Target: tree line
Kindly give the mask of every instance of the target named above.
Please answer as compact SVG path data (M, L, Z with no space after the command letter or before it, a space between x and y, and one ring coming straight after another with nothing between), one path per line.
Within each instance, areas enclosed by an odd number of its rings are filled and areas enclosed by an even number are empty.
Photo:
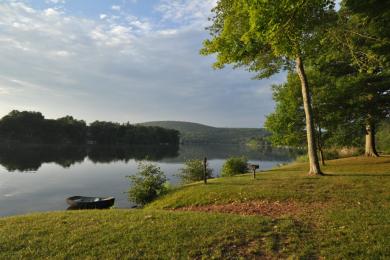
M259 1L237 0L220 0L213 10L212 25L208 28L212 38L205 41L201 54L216 54L215 68L222 68L227 64L232 64L236 67L243 67L256 74L256 78L266 78L282 71L288 71L287 82L273 87L276 104L276 111L267 117L266 127L273 133L271 140L276 145L299 146L306 143L311 175L322 175L320 167L318 153L324 146L337 145L364 146L366 156L378 156L375 143L375 135L379 124L389 119L390 89L390 16L390 1L384 0L342 0L338 9L334 0L265 0Z
M138 125L132 125L128 123L122 124L112 122L96 121L88 125L84 120L77 120L70 116L54 119L46 119L40 112L20 111L14 110L0 120L0 137L3 142L13 142L43 144L85 144L116 145L145 145L166 144L175 145L179 143L179 131L158 127L149 127Z

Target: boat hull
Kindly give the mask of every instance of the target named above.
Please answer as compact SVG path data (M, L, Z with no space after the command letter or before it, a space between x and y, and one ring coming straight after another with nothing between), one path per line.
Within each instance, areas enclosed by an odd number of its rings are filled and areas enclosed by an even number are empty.
M115 198L111 197L106 198L92 197L77 196L73 196L66 199L66 202L69 204L70 208L68 209L105 209L109 208L113 206L115 202Z

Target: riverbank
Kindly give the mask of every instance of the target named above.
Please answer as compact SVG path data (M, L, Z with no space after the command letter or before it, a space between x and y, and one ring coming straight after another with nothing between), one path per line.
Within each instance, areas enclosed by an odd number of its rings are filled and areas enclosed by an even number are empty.
M195 257L234 258L238 257L253 258L319 257L332 258L350 258L377 259L390 257L390 156L378 158L368 158L358 157L328 161L324 171L327 175L323 177L306 177L307 165L304 163L294 164L259 173L255 181L248 175L237 177L213 179L207 186L200 183L191 184L178 189L140 210L120 210L65 212L55 212L4 218L0 218L0 259L21 258L64 258L68 257L117 258L178 258Z

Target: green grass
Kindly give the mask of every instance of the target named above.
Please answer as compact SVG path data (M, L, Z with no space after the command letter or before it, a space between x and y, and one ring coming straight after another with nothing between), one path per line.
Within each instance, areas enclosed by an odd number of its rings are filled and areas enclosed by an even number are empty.
M116 210L98 211L56 212L4 218L0 218L0 259L32 258L36 259L49 258L115 258L152 259L156 258L171 259L191 258L218 259L255 258L315 258L344 259L390 259L390 157L374 158L357 157L330 161L323 171L328 175L321 177L307 177L307 164L294 164L258 174L258 178L254 180L248 175L210 180L208 186L198 183L187 185L172 192L141 210ZM283 214L271 217L261 216L247 216L232 214L172 211L170 209L188 206L237 203L263 200L285 202L293 202L299 206L299 212L292 214L287 211Z
M32 259L55 258L71 258L122 259L131 258L136 259L177 258L232 258L254 256L260 256L266 253L270 255L284 255L283 251L274 251L286 240L277 237L286 230L290 234L288 239L293 240L296 245L301 244L302 228L290 219L283 219L275 220L258 216L245 217L236 215L187 212L175 212L152 210L110 210L108 211L71 212L56 212L0 219L0 259L12 259L27 258ZM306 255L304 249L299 255Z
M158 209L173 208L195 205L222 204L234 202L242 202L256 200L276 200L280 201L291 200L302 202L313 202L317 201L340 204L360 201L365 203L390 201L390 157L373 158L353 157L355 158L340 159L327 162L327 166L322 169L327 175L323 177L311 177L307 176L308 169L306 163L297 163L257 174L256 180L252 179L250 174L227 178L209 180L209 184L205 186L201 183L191 184L178 189L161 199L149 205L148 208Z

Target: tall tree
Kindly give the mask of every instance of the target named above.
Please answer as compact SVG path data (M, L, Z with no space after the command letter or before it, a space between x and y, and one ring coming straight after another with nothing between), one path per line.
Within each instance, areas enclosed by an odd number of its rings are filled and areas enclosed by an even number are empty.
M306 134L310 166L309 175L321 175L316 148L314 132L313 113L311 105L311 94L305 70L304 61L314 53L317 45L322 36L321 29L327 26L334 8L334 1L326 0L255 0L220 0L214 10L213 24L208 28L213 39L205 41L201 53L205 55L210 54L217 54L216 68L221 68L226 64L233 64L237 67L245 67L250 71L256 72L258 78L265 78L277 73L282 69L292 69L294 64L301 83L301 89L306 121Z
M324 165L324 159L322 148L353 146L353 147L360 146L362 142L361 133L360 115L355 113L357 104L354 98L356 90L355 86L351 84L347 85L343 81L339 81L324 68L319 72L310 68L307 71L309 82L313 90L312 100L313 114L317 140L317 147ZM304 142L303 135L305 130L304 117L304 113L302 105L302 98L299 92L300 86L299 77L294 73L289 73L286 83L273 86L274 98L276 105L275 111L268 116L264 126L272 133L270 140L275 145L279 145L297 147L302 147Z
M389 82L390 70L390 30L388 25L390 22L390 2L382 0L372 0L368 1L352 0L344 0L339 15L338 24L330 31L328 45L333 45L330 64L344 63L344 66L349 69L342 75L338 72L339 81L354 94L349 99L354 104L355 116L357 122L362 122L365 126L365 156L378 156L375 143L375 134L378 123L385 118L389 116L390 86Z

